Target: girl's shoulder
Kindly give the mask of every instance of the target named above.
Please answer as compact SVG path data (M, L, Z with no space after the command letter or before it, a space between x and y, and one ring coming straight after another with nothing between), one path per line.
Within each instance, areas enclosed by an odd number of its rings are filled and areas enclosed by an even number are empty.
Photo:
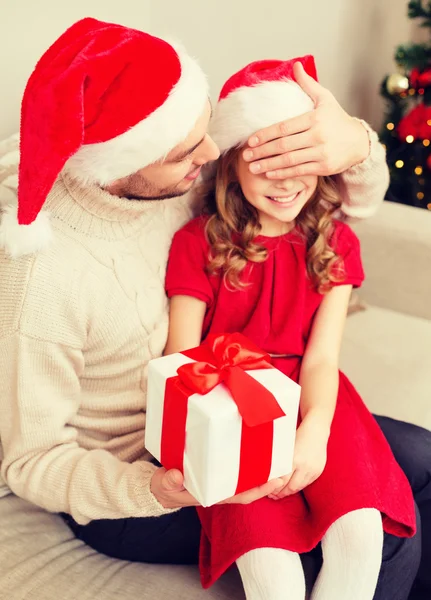
M195 218L190 221L183 226L176 234L187 233L199 238L206 239L206 225L208 221L209 217L203 215Z
M187 223L175 233L171 248L171 254L174 250L180 252L187 252L192 253L196 252L199 254L203 253L207 256L209 245L206 233L206 225L209 217L205 216L198 216Z
M343 255L354 249L358 249L359 251L360 243L358 237L349 225L342 221L335 219L333 222L333 230L330 241L330 244L333 250L339 255Z

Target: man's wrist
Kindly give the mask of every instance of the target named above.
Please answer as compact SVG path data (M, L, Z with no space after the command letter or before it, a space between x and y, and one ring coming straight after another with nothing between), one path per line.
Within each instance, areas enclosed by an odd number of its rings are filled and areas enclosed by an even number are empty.
M354 117L352 117L353 122L355 125L357 132L357 141L355 144L355 149L357 152L355 159L351 166L352 167L356 166L362 163L369 157L371 149L371 142L369 132L363 121Z
M369 156L371 147L369 134L367 130L362 121L354 117L352 117L353 122L356 129L355 142L355 156L354 161L351 166L352 167L356 166L364 162Z

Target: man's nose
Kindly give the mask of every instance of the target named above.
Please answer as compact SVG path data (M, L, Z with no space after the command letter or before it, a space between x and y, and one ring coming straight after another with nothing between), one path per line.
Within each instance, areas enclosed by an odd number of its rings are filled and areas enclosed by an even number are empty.
M199 154L195 158L195 163L202 165L210 161L216 160L220 156L220 152L217 146L210 136L207 133L204 139L199 148Z

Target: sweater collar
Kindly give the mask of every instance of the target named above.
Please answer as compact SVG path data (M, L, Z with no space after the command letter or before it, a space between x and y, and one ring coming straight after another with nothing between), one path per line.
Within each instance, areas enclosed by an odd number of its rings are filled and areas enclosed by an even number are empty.
M137 232L148 219L163 213L170 208L174 209L183 206L190 206L190 200L188 196L161 200L132 200L115 196L95 185L84 185L63 172L55 183L45 203L45 208L50 214L52 219L78 232L90 236L108 240L127 238Z

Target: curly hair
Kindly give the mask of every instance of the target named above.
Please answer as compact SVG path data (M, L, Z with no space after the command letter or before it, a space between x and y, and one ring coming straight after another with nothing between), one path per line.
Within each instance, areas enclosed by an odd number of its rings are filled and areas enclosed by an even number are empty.
M241 289L246 285L241 280L241 274L248 262L261 263L267 259L268 251L265 247L255 241L261 230L258 212L244 197L235 171L240 149L236 148L229 151L218 160L212 173L203 181L198 190L198 194L204 202L204 212L209 215L206 225L206 234L211 250L207 272L211 274L222 271L226 285L232 289ZM307 253L307 273L319 293L326 293L331 289L333 283L342 281L344 277L342 261L332 248L330 242L334 229L334 213L341 207L341 200L333 180L327 177L319 177L316 191L306 204L296 219L297 231L306 239Z

